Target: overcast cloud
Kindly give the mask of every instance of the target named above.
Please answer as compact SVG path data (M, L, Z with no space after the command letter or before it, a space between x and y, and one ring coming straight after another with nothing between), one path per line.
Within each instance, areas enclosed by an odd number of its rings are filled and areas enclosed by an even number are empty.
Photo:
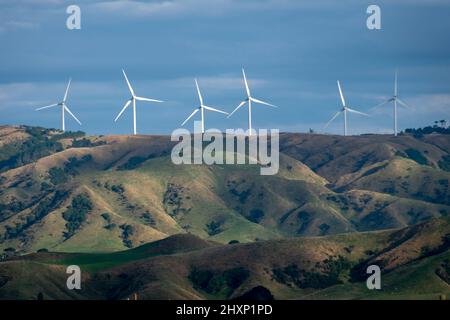
M440 118L450 120L450 47L448 39L450 32L450 2L442 0L340 1L254 0L71 1L55 0L0 1L0 124L24 124L59 127L58 110L33 111L35 107L59 101L62 97L69 77L74 79L67 104L83 123L83 127L68 119L68 128L97 134L130 133L132 128L131 109L116 123L112 121L130 96L120 69L125 68L136 91L141 95L168 101L163 104L138 103L138 129L140 133L169 133L180 125L197 102L194 80L197 76L206 101L210 104L231 112L245 95L240 69L245 66L254 96L278 105L279 110L257 105L254 109L254 125L258 128L278 128L282 131L307 131L310 127L320 132L339 107L339 98L335 80L341 80L348 104L359 110L373 114L369 119L350 115L349 124L352 133L385 132L391 128L391 110L388 105L377 109L372 108L392 93L395 67L399 69L399 90L401 98L411 106L411 110L400 110L400 127L425 126ZM218 114L207 114L207 126L221 129L247 126L246 114L243 109L227 120ZM366 27L366 9L369 4L378 4L382 10L382 31L369 31ZM66 7L77 3L82 9L82 30L66 30ZM341 118L326 132L342 133Z

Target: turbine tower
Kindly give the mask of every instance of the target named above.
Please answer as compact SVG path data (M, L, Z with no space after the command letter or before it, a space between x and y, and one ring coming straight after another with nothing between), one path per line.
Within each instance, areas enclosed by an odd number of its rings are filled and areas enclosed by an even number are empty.
M138 96L136 96L134 91L132 87L124 70L122 69L123 74L127 83L129 90L131 94L131 98L127 101L123 108L117 116L114 121L116 122L131 103L132 103L133 107L133 132L135 136L137 134L136 117L136 100L140 101L155 102L156 102L160 103L164 101L154 99L146 98Z
M66 104L69 88L71 83L71 79L70 78L62 101L58 103L53 104L38 108L35 110L38 111L44 109L60 106L61 108L61 128L64 133L65 131L65 111L71 115L80 126L82 124L70 110Z
M344 115L344 136L347 136L348 132L347 127L347 112L358 114L366 116L370 116L368 114L364 113L358 111L348 107L345 100L344 96L339 80L337 82L341 101L342 105L342 109L337 112L326 125L325 128L327 128L342 112Z
M247 103L248 103L248 121L249 135L253 134L252 133L252 121L251 117L252 107L252 102L259 104L261 104L272 107L277 108L277 106L271 104L255 98L251 96L250 90L249 87L244 69L242 69L243 77L246 90L247 98L240 103L227 118L231 117L235 112Z
M197 79L195 79L195 82L198 95L200 104L200 106L196 108L182 124L182 126L190 119L199 111L201 112L201 123L202 135L205 131L204 109L211 111L221 113L227 115L228 115L228 113L208 106L204 105L203 98L198 85Z
M394 124L393 122L394 128L393 127L394 132L394 136L397 136L398 130L398 111L397 104L399 104L406 108L409 108L409 106L401 100L398 97L398 78L397 69L395 72L394 89L393 96L390 98L384 101L378 105L373 108L377 108L380 107L388 103L393 102L393 114Z

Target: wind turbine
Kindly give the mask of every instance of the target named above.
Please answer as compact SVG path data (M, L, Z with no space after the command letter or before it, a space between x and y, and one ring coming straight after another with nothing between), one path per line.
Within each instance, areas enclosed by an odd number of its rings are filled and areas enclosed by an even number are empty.
M277 108L277 106L271 104L252 97L250 91L246 76L244 69L242 69L243 76L247 95L247 98L240 103L234 110L231 114L229 114L227 118L231 117L235 112L247 103L248 103L248 119L249 135L253 134L252 133L252 121L251 116L252 102L259 104L261 104L272 107Z
M199 111L201 112L201 124L202 134L203 134L205 130L204 111L205 109L211 111L221 113L227 115L228 115L228 113L208 106L204 105L203 98L201 94L197 80L195 78L195 82L198 95L200 104L200 106L193 111L190 115L182 124L182 126L190 119Z
M394 89L393 96L373 108L377 108L382 106L390 102L393 102L393 106L394 126L394 136L397 136L398 128L398 116L397 103L401 105L406 108L409 108L409 106L401 100L398 97L398 88L397 73L397 69L395 72Z
M127 101L123 108L117 116L114 121L116 122L131 103L132 103L133 107L133 132L135 136L137 134L136 123L136 100L141 101L156 102L160 103L164 101L154 99L146 98L138 96L136 96L134 91L130 83L124 70L122 69L123 74L127 83L129 90L131 94L131 98Z
M38 111L44 109L60 106L61 108L61 119L62 123L61 127L63 132L65 131L65 111L67 111L76 121L80 125L82 124L70 110L66 104L69 88L71 83L71 79L70 78L62 101L58 103L53 104L38 108L35 110Z
M337 83L341 100L342 104L342 109L337 112L326 125L325 128L328 127L342 112L344 115L344 136L347 136L347 112L358 114L366 116L370 116L368 114L360 112L356 110L352 109L347 106L339 80L338 79Z

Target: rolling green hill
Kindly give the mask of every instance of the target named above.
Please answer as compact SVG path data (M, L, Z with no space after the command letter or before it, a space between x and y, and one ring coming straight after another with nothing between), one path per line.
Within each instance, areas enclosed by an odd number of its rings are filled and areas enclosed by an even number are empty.
M301 134L282 134L280 141L280 172L274 176L261 176L257 165L173 165L169 157L173 144L167 136L110 136L88 137L79 132L63 134L54 130L31 127L0 127L0 149L3 158L0 167L0 249L13 247L21 254L44 248L52 251L71 252L112 252L134 247L180 233L190 233L202 238L224 243L234 240L245 242L303 236L319 236L352 232L399 228L449 214L449 173L441 168L443 159L448 155L445 143L436 135L436 143L428 137L419 140L410 136L369 136L347 137Z
M125 299L136 296L140 299L233 299L245 294L254 288L262 286L276 299L438 299L440 295L450 295L449 259L450 237L450 226L448 218L427 221L411 227L389 231L349 234L320 237L262 241L244 244L221 244L208 242L192 235L178 235L130 250L114 253L93 254L39 253L16 258L0 263L0 272L2 279L0 286L0 298L35 299L40 292L47 299ZM65 267L72 264L78 264L83 271L82 291L72 291L65 289ZM374 263L382 267L382 290L371 291L365 287L365 267Z
M416 137L409 135L392 136L372 135L346 137L326 135L284 133L280 135L280 170L275 176L261 176L259 165L174 165L170 158L173 142L166 136L86 136L81 132L68 132L25 126L2 126L0 132L0 299L35 299L38 294L47 299L126 299L137 295L143 299L231 299L258 294L261 290L278 299L433 299L449 294L450 196L450 144L447 137L435 134ZM83 291L65 290L65 267L73 263L83 269ZM383 272L383 290L370 292L365 285L365 268L372 264L380 265Z

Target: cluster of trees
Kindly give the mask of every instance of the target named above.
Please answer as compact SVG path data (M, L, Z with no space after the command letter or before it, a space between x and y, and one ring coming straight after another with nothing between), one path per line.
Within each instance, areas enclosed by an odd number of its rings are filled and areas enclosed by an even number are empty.
M447 128L447 121L445 120L437 120L435 121L434 122L434 127L438 127Z
M119 227L122 229L122 240L125 246L129 248L132 248L133 246L132 240L129 238L134 234L134 230L133 226L126 224L124 224Z
M445 134L450 134L450 126L448 126L448 122L445 120L436 120L433 125L427 126L423 128L409 128L405 130L405 133L417 135L422 135L434 133Z
M280 283L288 285L293 284L300 288L314 288L321 289L342 283L340 276L342 272L347 271L351 268L351 262L346 258L340 256L336 259L327 259L322 262L317 264L316 267L321 268L324 272L307 271L299 268L297 265L293 264L289 265L284 268L276 268L272 270L275 280Z
M85 155L80 159L75 158L77 157L72 157L68 159L63 168L54 167L49 170L49 175L51 183L55 185L61 184L67 182L71 176L75 176L80 173L76 169L92 160L92 155L88 154L89 155Z
M223 231L222 228L221 229L223 223L221 221L217 221L213 220L211 222L206 224L206 230L209 236L213 236L222 232Z
M101 141L93 142L90 140L83 137L82 139L73 139L72 142L72 148L73 148L94 147L106 144L106 142L105 141Z
M204 270L193 269L189 274L189 278L197 289L200 289L210 294L217 294L228 298L233 292L236 289L249 278L250 274L249 270L243 267L236 267L238 268L229 269L222 272L218 271Z
M63 146L59 141L62 139L72 139L72 147L90 147L100 145L106 143L101 141L94 143L85 138L77 140L77 138L84 137L85 133L81 131L71 132L66 132L55 134L56 129L47 129L39 127L33 127L23 126L24 131L30 136L28 139L14 143L4 145L0 149L0 172L19 167L33 162L41 158L63 150Z
M0 148L0 172L19 167L32 162L38 159L63 150L62 144L55 139L49 139L49 131L50 130L36 127L25 127L25 132L31 136L27 140L5 145Z
M31 214L27 215L24 221L15 224L14 226L6 225L5 228L6 231L3 237L5 239L13 239L21 235L27 229L34 224L42 219L61 204L63 200L67 198L67 193L62 190L58 190L52 195L40 200L39 204L32 210Z
M57 134L53 134L51 137L52 140L71 139L75 139L86 136L85 135L85 132L81 131L67 131ZM48 131L54 131L57 129L52 129Z
M101 216L107 223L104 227L105 229L110 230L114 229L116 226L112 221L111 217L109 213L106 212L101 215Z
M67 222L65 226L67 230L64 234L64 237L67 239L74 235L76 231L80 228L82 224L86 219L87 214L92 210L93 206L92 202L87 194L79 194L72 199L72 203L68 210L63 213L63 217Z

